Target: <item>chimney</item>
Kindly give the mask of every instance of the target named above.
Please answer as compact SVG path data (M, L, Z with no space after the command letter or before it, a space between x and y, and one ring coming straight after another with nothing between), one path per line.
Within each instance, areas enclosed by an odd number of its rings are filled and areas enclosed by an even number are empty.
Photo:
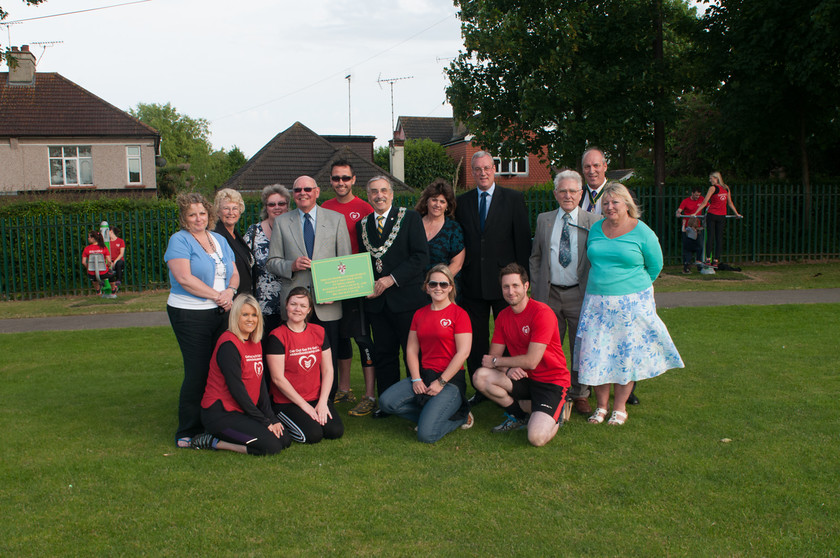
M13 46L9 55L10 60L7 62L9 65L9 84L28 85L34 84L35 79L36 61L34 54L30 52L28 45L22 45L20 49Z
M405 167L404 140L395 138L389 142L390 160L390 174L404 182L405 180Z

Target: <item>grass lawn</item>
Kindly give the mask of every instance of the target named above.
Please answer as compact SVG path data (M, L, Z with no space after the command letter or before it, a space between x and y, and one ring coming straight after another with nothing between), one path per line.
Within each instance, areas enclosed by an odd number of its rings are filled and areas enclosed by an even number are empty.
M835 556L840 545L840 462L839 363L835 335L839 304L805 306L681 308L660 311L688 367L639 384L640 401L624 427L592 426L576 415L544 449L528 446L524 431L494 436L488 430L501 420L501 411L488 402L476 408L476 426L470 431L457 430L432 446L417 443L410 423L393 417L382 421L348 417L341 406L347 432L342 439L313 446L296 445L276 457L258 458L229 453L176 450L172 441L183 364L170 328L155 328L0 335L3 458L0 462L0 556L100 555L463 556ZM361 391L359 368L353 370L354 390Z

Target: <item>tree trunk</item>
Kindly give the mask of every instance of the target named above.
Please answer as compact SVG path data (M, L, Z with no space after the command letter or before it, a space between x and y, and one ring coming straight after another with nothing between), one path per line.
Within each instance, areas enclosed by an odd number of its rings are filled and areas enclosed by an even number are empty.
M654 177L656 189L656 195L657 235L663 240L666 231L664 199L665 169L665 137L664 122L657 110L662 108L663 98L663 90L661 86L657 86L654 108L656 109L654 124ZM656 33L654 47L654 65L656 74L661 75L660 69L663 63L662 0L654 0Z
M802 177L805 198L804 199L804 226L806 234L810 236L811 228L812 194L810 181L809 162L807 150L806 131L805 119L800 110L800 129L799 138L801 159Z

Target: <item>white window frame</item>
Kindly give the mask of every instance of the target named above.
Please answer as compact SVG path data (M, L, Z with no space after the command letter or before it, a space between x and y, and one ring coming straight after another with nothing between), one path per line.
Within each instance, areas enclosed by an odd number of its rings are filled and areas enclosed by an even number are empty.
M128 184L142 184L142 171L141 148L139 145L132 145L130 146L126 146L126 159L127 181ZM132 172L132 162L136 162L138 179L134 182L131 178ZM136 154L131 153L131 150L136 150Z
M60 145L58 146L48 146L48 168L50 179L50 186L93 186L92 146L88 145ZM75 181L73 181L71 169L75 169ZM89 168L89 172L84 172L83 167ZM59 173L60 177L55 174L54 170ZM57 154L54 150L60 150ZM86 152L83 156L82 151Z
M507 159L502 159L498 157L494 157L495 173L500 175L515 176L525 176L529 175L528 157L519 157Z

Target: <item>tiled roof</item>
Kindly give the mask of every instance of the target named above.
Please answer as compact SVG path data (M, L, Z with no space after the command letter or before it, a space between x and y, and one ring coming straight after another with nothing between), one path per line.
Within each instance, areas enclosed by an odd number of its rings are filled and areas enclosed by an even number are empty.
M62 136L125 136L160 137L157 131L57 73L37 73L33 84L8 84L8 72L1 72L0 77L0 137Z
M455 139L454 120L452 117L420 117L400 116L397 125L398 130L402 129L401 139L429 139L440 144L445 144Z
M372 177L378 175L386 175L393 181L395 190L414 191L408 185L398 180L378 166L362 157L345 145L338 148L299 122L297 122L273 138L225 183L225 187L246 191L258 191L267 185L279 183L290 188L297 177L304 175L312 176L322 189L330 186L329 180L332 162L338 160L347 160L353 165L357 178L356 185L363 185Z

